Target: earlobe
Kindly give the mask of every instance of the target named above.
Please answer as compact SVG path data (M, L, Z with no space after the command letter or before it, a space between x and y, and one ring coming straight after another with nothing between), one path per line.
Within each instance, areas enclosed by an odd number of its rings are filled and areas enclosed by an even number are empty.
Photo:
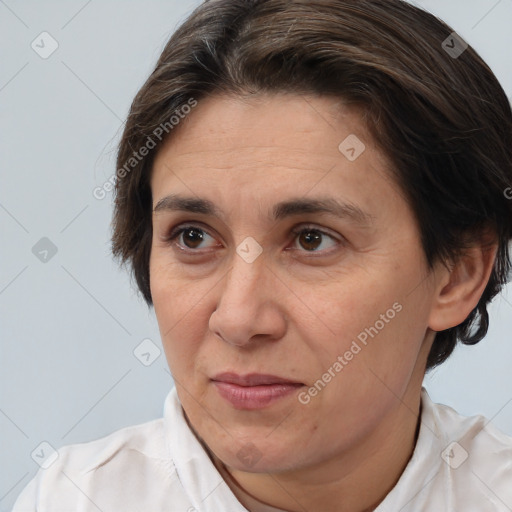
M438 270L439 279L429 320L429 327L434 331L439 332L456 326L463 322L477 305L484 291L493 268L497 250L497 244L483 246L479 245L466 250L456 261L452 262Z

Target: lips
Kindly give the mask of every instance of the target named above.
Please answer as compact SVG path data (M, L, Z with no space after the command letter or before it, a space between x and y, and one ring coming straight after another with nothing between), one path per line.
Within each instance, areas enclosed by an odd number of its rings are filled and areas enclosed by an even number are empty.
M302 383L273 375L265 374L258 374L254 373L243 376L230 372L225 372L217 375L212 378L213 381L216 381L228 383L246 387L251 386L257 386L277 384L304 385Z
M290 397L304 384L281 377L267 374L258 374L254 373L243 376L234 373L229 372L219 374L212 378L212 382L220 395L236 409L243 410L251 410L262 409L278 402L286 397Z

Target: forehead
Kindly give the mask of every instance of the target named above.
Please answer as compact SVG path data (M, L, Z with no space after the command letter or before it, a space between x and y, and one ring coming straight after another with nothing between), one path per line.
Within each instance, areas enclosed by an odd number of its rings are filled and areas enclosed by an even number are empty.
M341 142L351 135L355 135L367 145L373 143L361 121L358 111L345 105L338 99L326 97L283 94L266 94L252 97L212 96L200 100L194 109L173 131L158 153L154 166L157 170L164 160L171 161L176 165L201 160L207 152L209 157L201 162L209 167L256 156L264 161L266 157L273 159L276 165L283 163L290 167L307 159L331 158L334 164L342 155L338 147Z
M333 98L279 94L243 98L227 96L212 96L199 101L197 106L177 127L156 155L151 178L153 197L153 207L166 195L177 191L189 195L202 194L207 190L213 198L228 194L233 208L237 208L235 197L241 197L239 206L267 199L275 203L276 197L336 194L351 202L362 201L369 207L376 201L374 189L380 188L380 195L384 194L383 179L390 186L389 174L386 170L388 163L376 146L364 126L358 111Z

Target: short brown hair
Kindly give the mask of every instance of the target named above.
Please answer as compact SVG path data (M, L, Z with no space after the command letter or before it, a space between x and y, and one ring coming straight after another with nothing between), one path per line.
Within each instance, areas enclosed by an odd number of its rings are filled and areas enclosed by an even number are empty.
M330 96L358 106L373 138L394 166L394 177L417 218L426 259L430 267L438 260L445 262L457 257L469 241L481 238L484 230L491 230L499 247L491 277L477 306L461 325L437 333L427 363L427 370L443 362L452 352L458 340L466 344L475 344L485 336L489 323L487 305L507 281L510 265L508 244L512 236L512 202L505 192L512 186L512 113L507 97L491 70L471 47L466 47L449 26L429 13L400 0L215 0L201 4L170 38L154 70L133 101L118 151L112 253L124 263L129 263L138 286L148 305L152 305L149 270L152 235L152 200L149 182L154 156L165 139L172 136L171 116L179 114L182 106L218 92L233 95L281 92ZM151 139L154 146L145 157L125 165ZM460 55L449 52L457 43Z

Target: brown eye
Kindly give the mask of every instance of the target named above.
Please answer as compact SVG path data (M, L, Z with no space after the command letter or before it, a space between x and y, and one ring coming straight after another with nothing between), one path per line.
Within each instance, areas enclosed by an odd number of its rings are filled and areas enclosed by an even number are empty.
M338 239L336 236L315 227L303 226L292 231L296 238L294 249L302 252L325 254L329 253L338 246L343 244L342 238Z
M299 242L303 248L309 251L315 250L321 243L322 239L322 235L320 232L313 230L305 230L300 233L299 238Z
M193 249L197 248L204 239L204 233L202 230L192 227L182 229L184 245L189 248Z
M196 249L207 248L208 246L201 247L201 244L209 238L213 240L215 239L203 229L197 226L188 225L190 226L183 226L174 230L166 239L168 243L173 242L184 250L196 251Z

